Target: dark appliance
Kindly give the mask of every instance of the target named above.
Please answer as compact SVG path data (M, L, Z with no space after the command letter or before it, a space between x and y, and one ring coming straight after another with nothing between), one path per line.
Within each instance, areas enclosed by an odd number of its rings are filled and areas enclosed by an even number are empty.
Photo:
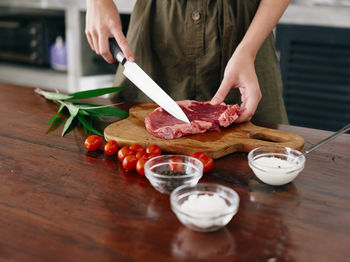
M9 15L2 15L0 18L0 61L21 63L40 66L50 66L50 47L55 41L58 35L65 37L64 17L57 16L29 15L11 14Z

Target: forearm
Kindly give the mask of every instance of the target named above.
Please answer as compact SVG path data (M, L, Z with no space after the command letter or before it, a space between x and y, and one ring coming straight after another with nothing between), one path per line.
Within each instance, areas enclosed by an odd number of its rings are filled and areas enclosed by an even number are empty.
M116 14L119 16L119 12L113 0L86 0L87 12L87 14L92 13L93 16L96 16L96 14L100 15L103 20L109 22L109 21L114 19ZM99 20L95 21L97 17L91 17L95 19L94 22L100 22ZM101 14L97 13L99 12L103 14Z
M92 7L95 5L99 5L108 3L108 4L112 3L114 4L113 0L86 0L87 8Z
M267 37L272 31L276 25L289 4L291 0L261 0L260 4L254 17L245 35L237 48L239 50L244 52L254 58L259 50L261 46Z

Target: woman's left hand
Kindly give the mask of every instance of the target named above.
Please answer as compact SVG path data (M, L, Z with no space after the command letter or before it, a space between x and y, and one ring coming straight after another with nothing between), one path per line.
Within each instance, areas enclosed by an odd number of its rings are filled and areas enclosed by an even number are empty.
M254 57L237 49L234 53L225 68L224 77L218 90L214 96L211 101L212 104L219 104L224 101L231 88L239 88L241 95L241 114L235 122L245 122L250 120L254 114L262 96L259 85L254 65Z

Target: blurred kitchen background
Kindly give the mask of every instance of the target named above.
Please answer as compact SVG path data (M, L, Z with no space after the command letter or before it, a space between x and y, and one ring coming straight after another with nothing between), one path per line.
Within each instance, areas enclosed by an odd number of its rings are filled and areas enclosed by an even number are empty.
M284 96L289 118L291 124L301 126L334 131L350 122L350 0L293 0L275 30L277 52L280 59L284 88ZM108 65L103 59L92 52L84 35L86 0L0 0L0 82L4 82L67 92L112 86L114 75L117 65ZM121 14L122 22L126 33L131 11L137 0L115 0Z

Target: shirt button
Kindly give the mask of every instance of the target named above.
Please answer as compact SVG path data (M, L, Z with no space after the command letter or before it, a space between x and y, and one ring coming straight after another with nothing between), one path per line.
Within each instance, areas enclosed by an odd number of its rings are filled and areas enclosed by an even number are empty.
M191 16L192 20L196 22L200 20L201 16L200 12L198 10L194 10L196 11L193 11Z

